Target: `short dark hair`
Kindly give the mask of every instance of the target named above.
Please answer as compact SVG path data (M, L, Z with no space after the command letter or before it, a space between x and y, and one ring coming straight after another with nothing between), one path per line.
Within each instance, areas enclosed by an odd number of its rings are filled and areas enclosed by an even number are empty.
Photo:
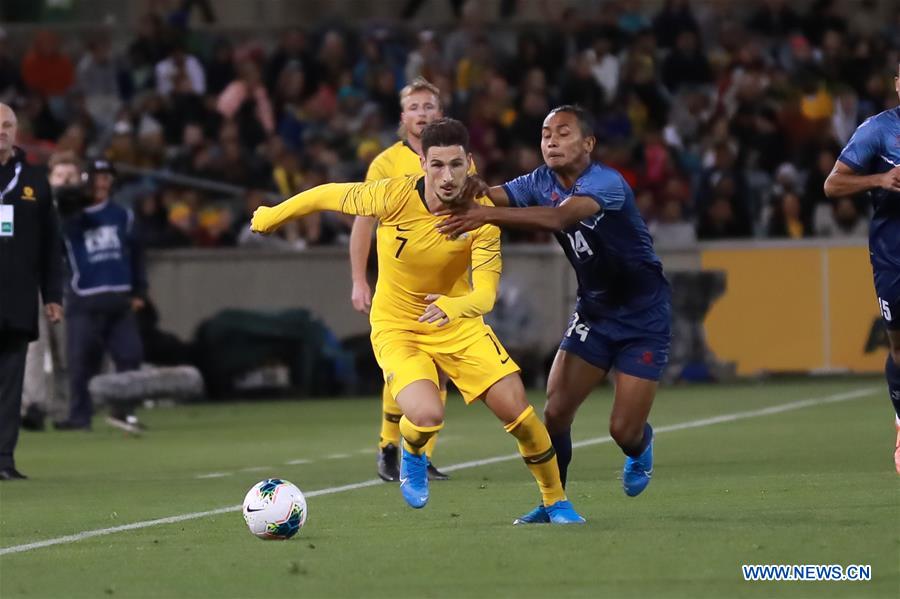
M590 114L583 108L577 105L566 104L555 107L548 113L548 117L561 112L571 114L575 116L578 122L579 128L584 137L595 137L594 121Z
M426 156L430 147L443 147L460 145L468 155L470 150L469 141L469 135L465 125L459 121L451 118L444 118L432 122L423 129L421 137L422 149L423 155Z

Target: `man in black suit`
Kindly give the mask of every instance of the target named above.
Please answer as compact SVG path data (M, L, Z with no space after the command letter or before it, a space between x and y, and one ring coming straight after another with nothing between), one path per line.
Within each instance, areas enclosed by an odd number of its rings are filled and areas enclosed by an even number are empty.
M14 146L17 129L16 115L9 106L0 103L0 480L26 479L15 467L14 450L18 439L25 363L28 343L38 337L38 298L39 292L49 321L56 323L62 319L62 263L60 230L49 187L45 174L25 162L24 152Z

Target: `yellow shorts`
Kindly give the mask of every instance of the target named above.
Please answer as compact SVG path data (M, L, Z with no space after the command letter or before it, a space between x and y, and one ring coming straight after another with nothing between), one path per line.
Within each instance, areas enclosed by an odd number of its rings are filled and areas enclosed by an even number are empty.
M504 377L520 370L487 324L467 332L465 339L454 340L454 351L445 354L441 349L446 343L434 344L428 343L428 335L398 330L373 331L372 342L375 355L391 394L395 397L405 387L416 380L430 380L438 387L437 366L445 373L461 393L467 404L478 399L495 383Z

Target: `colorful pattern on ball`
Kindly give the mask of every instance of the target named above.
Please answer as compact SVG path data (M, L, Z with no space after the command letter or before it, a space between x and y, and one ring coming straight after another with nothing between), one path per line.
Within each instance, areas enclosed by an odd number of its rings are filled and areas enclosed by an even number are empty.
M267 527L267 534L275 538L288 539L295 535L299 530L303 514L303 510L299 505L295 504L292 508L290 515L285 521L269 523Z
M269 499L273 497L277 489L277 487L285 482L281 479L274 478L272 479L268 479L263 482L258 491L259 497L263 499Z

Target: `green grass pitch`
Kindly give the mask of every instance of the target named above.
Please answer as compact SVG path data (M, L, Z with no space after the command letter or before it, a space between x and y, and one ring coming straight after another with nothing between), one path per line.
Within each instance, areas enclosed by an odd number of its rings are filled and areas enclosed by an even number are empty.
M372 480L381 403L374 398L193 405L144 412L150 432L141 438L128 438L97 420L94 433L22 432L16 462L32 480L0 483L0 597L217 597L900 597L900 485L891 459L895 435L891 406L881 378L845 378L662 388L650 419L657 428L655 478L643 496L626 498L618 478L623 456L613 444L602 441L575 449L568 494L589 523L579 527L512 527L512 519L536 505L536 487L519 458L454 469L451 481L432 483L431 503L421 511L406 507L395 484L382 483L334 492L333 488ZM309 520L298 536L287 542L264 542L249 535L238 510L85 538L19 552L9 550L29 543L161 518L237 506L252 483L271 475L288 479L307 492L331 490L309 498ZM514 442L482 404L468 406L451 394L446 423L434 460L441 467L516 453ZM871 582L744 582L740 566L744 564L871 564ZM572 432L577 441L605 438L612 391L605 387L584 404ZM816 399L783 411L763 409ZM530 398L539 409L544 399L537 393Z

